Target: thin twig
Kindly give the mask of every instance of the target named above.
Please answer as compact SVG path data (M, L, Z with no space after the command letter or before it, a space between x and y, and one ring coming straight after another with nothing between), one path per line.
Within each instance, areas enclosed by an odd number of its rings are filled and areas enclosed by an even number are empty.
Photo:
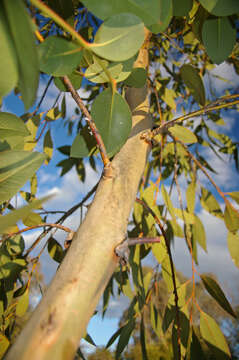
M159 243L161 242L161 238L159 237L147 238L141 237L143 238L129 238L128 241L128 246L140 245L145 244Z
M202 115L204 115L212 111L218 110L224 108L235 105L239 103L239 99L234 101L229 102L229 101L239 97L239 94L233 94L235 95L225 96L221 98L207 106L201 109L179 117L170 121L164 123L160 126L155 129L142 134L143 139L147 138L151 139L157 135L166 133L169 128L173 126L177 123L180 123L188 119Z
M32 226L25 228L13 233L8 234L6 238L6 240L9 239L9 238L20 234L31 230L43 227L47 227L56 228L63 230L69 233L73 231L69 228L59 224L51 223L43 223L41 224L40 224Z
M75 205L66 212L64 214L61 218L56 221L56 224L62 223L79 208L93 195L97 188L98 184L98 182L79 203ZM31 247L27 250L26 254L28 255L38 244L41 240L43 238L51 231L51 228L48 228L35 240Z
M179 312L178 300L178 296L176 282L176 278L173 261L170 245L167 235L162 224L160 220L154 212L145 202L138 198L136 198L136 201L142 205L153 217L156 222L159 226L161 232L164 238L169 258L173 284L174 292L175 305L176 313L177 333L177 337L178 343L177 342L178 348L178 358L181 359L181 330Z
M82 112L85 116L87 122L98 145L101 156L104 166L105 167L109 166L110 162L109 158L107 154L105 146L101 136L91 116L83 102L79 95L73 86L71 82L67 76L62 77L63 84L65 85Z

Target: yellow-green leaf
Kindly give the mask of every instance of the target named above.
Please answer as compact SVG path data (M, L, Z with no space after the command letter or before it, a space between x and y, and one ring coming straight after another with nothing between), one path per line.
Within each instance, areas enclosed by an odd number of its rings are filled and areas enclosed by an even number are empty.
M228 244L228 248L233 262L239 269L239 234L237 233L228 232L227 242Z
M43 147L44 153L45 153L47 157L45 161L46 163L47 164L48 164L52 157L53 151L53 142L51 137L50 128L45 135L44 140Z
M200 317L200 331L203 338L206 342L213 353L215 359L226 359L224 360L231 358L231 356L229 348L224 336L220 328L214 319L212 318L207 314L202 311L201 310Z
M178 139L184 143L195 143L197 142L197 138L192 131L185 127L175 124L174 126L169 128L169 132L176 138L176 140Z
M235 209L230 206L231 205L226 204L224 215L224 220L227 227L230 232L236 232L239 228L239 214L238 210Z
M11 37L10 33L6 19L6 15L3 7L3 3L1 0L0 5L0 72L1 76L0 87L0 98L6 95L16 86L18 79L18 65L17 63L13 40Z
M0 217L0 233L4 233L5 230L14 225L21 219L22 219L27 216L28 213L32 210L41 207L42 203L51 198L49 196L38 200L35 200L28 205L25 206L19 209L12 211L6 215Z
M12 150L7 151L1 152L0 175L0 203L2 203L10 198L17 193L18 190L25 184L27 180L31 178L32 176L38 169L46 157L42 154L35 152L18 151Z
M156 243L152 244L151 249L152 247L152 252L159 264L161 264L167 254L167 250L164 238L161 235L160 239L160 243Z
M16 315L20 317L22 317L26 312L28 308L29 304L29 292L28 288L27 288L23 295L21 295L17 303L16 310Z
M0 335L0 359L2 359L7 350L10 345L10 343L6 336L4 336L1 332Z

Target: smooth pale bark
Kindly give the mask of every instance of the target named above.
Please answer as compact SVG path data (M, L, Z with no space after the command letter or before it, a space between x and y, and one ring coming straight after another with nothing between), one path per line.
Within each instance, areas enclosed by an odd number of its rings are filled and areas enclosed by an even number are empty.
M6 360L50 360L55 359L60 360L73 359L80 340L85 334L87 325L95 309L104 290L118 263L118 259L114 252L115 247L122 242L125 236L129 217L137 192L138 186L144 170L150 146L144 141L140 139L141 132L146 129L151 128L151 119L149 113L149 104L147 94L147 87L137 89L133 88L127 89L126 98L132 110L133 127L129 139L113 160L111 177L102 177L94 199L82 224L74 237L73 241L63 261L43 299L7 355ZM148 66L147 50L145 46L140 52L135 66Z

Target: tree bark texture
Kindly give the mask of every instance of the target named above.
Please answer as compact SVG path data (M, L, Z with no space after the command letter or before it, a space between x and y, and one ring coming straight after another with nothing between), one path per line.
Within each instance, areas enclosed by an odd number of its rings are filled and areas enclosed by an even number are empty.
M125 237L129 217L146 163L150 147L144 140L140 139L141 132L151 127L151 118L149 114L149 103L147 91L147 86L140 88L129 88L126 92L126 98L132 111L133 126L129 138L112 162L112 169L111 176L102 176L93 201L82 224L77 232L67 253L45 295L16 341L5 358L9 360L50 360L54 359L61 360L73 359L81 338L85 335L87 325L102 295L104 290L118 263L118 259L114 251L115 247L122 242ZM140 51L135 66L148 67L148 51L145 44Z

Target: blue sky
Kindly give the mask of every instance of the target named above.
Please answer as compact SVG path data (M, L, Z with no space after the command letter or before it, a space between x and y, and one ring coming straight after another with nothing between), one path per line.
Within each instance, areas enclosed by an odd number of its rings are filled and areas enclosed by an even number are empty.
M43 165L38 172L39 191L37 195L40 197L49 193L57 194L46 206L49 210L66 210L81 200L100 178L102 166L98 163L98 171L94 171L85 161L87 175L85 183L80 183L75 170L72 170L63 177L59 177L60 169L55 166L63 157L55 148L59 146L72 143L73 137L66 137L62 119L59 119L50 124L54 143L53 160L47 165ZM239 288L238 281L239 269L234 266L227 249L227 232L223 222L205 212L204 210L200 210L199 215L205 225L208 247L208 254L204 254L203 250L199 250L199 272L215 272L228 297L238 303L239 301L238 292ZM117 328L118 320L123 308L127 305L127 299L116 299L111 301L109 313L105 317L103 324L100 316L94 316L89 325L88 330L97 345L104 345ZM204 155L208 161L212 163L218 174L213 176L214 180L220 185L223 191L238 190L239 176L234 167L227 161L221 163L212 151L205 149ZM228 79L229 83L212 77L213 85L217 94L222 94L224 90L231 87L238 88L239 84L239 78L235 73L232 67L223 63L212 72ZM191 276L191 264L187 249L182 239L175 239L174 256L177 269L181 271L187 276ZM238 114L234 111L224 115L225 126L221 128L221 132L230 133L235 141L239 136ZM19 115L23 114L24 110L22 103L17 97L11 94L4 101L2 111L9 111ZM42 267L47 283L52 277L58 265L45 252L42 258ZM41 112L50 109L59 91L52 84L42 105ZM64 224L76 230L79 225L80 212L78 211L71 216ZM75 104L68 93L66 96L68 116L73 116ZM24 234L25 241L30 244L40 231ZM62 243L66 236L62 231L58 231L55 237ZM200 178L201 184L209 184L203 173ZM177 194L173 192L172 199L177 204ZM40 85L39 96L44 85L42 81ZM185 183L181 182L182 188L185 189ZM223 205L221 199L216 195L218 200ZM41 141L37 149L41 150ZM155 261L151 257L147 262ZM54 221L54 215L49 220ZM204 84L208 82L207 77ZM21 201L17 204L21 205Z

